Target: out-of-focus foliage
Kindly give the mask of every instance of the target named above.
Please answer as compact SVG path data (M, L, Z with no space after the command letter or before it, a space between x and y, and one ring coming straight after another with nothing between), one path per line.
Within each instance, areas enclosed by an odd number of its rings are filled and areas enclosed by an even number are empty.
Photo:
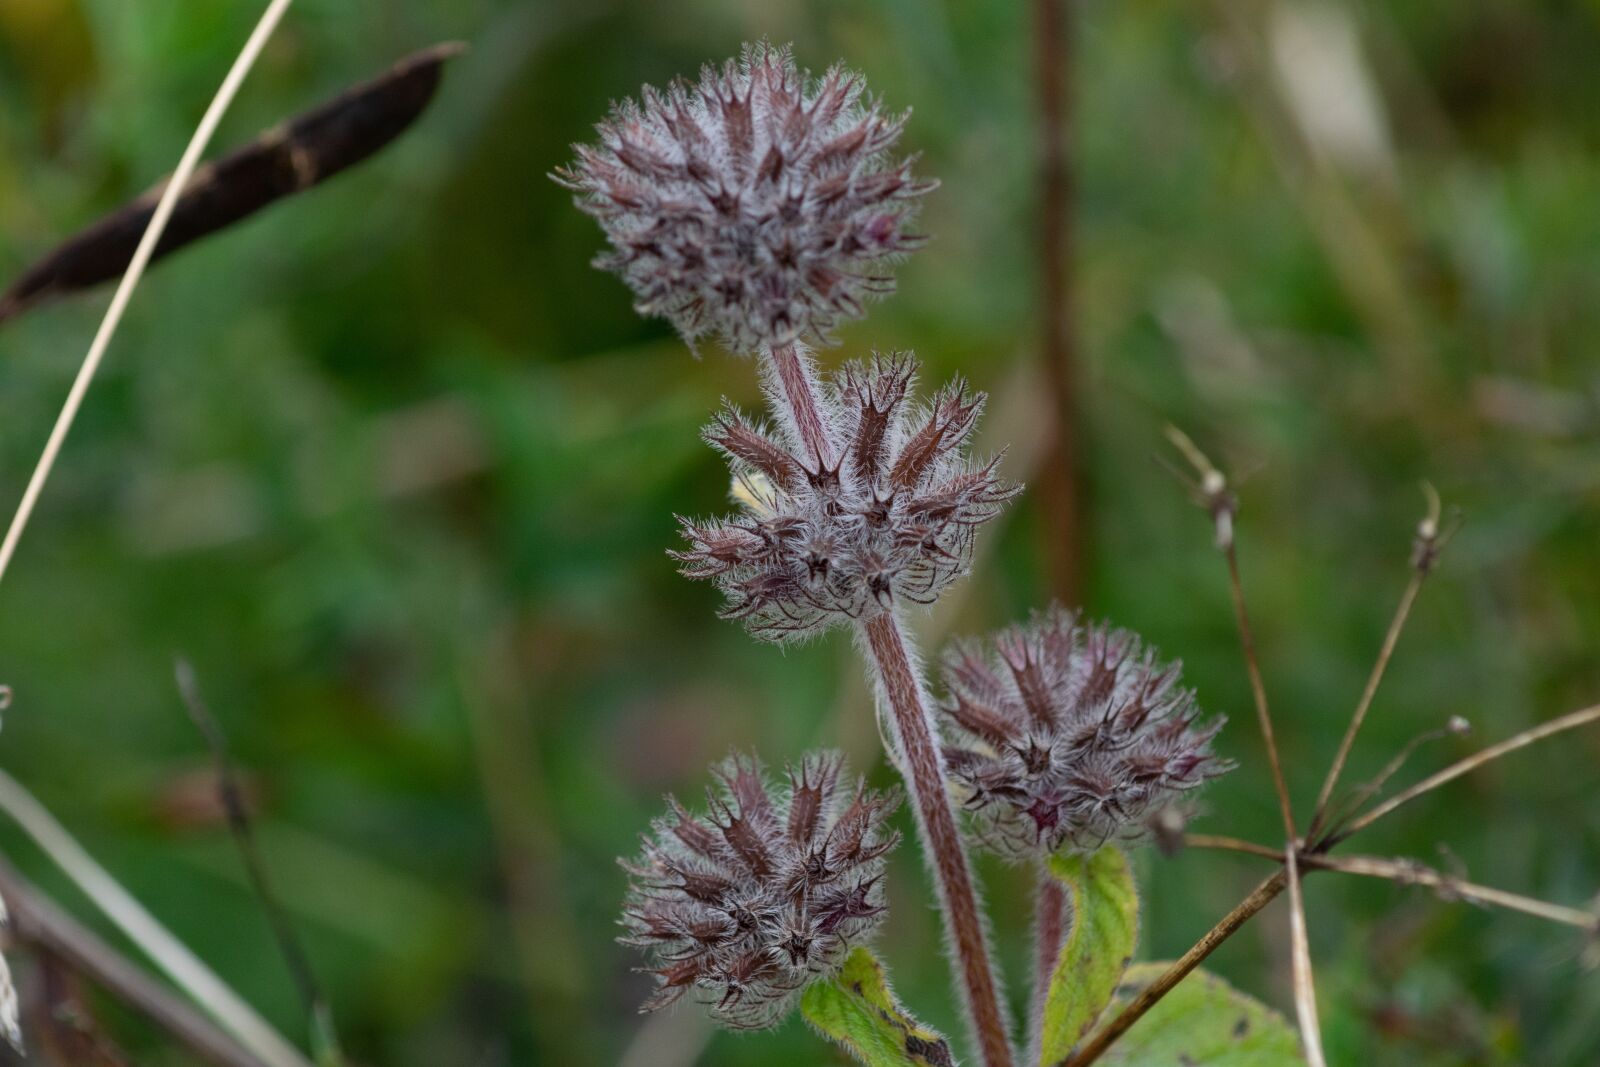
M696 433L721 397L754 400L752 367L712 352L696 362L664 326L632 316L623 286L586 266L601 236L546 176L616 99L770 34L815 69L841 57L913 118L903 142L942 183L921 220L935 240L900 271L898 295L843 332L844 352L915 347L937 381L960 369L994 394L979 451L1014 442L1006 474L1026 482L1038 454L1030 27L1025 3L903 0L648 3L300 0L227 119L220 143L236 143L428 42L471 41L420 127L372 163L163 264L141 289L0 597L0 680L15 687L0 755L138 896L290 1034L305 1032L301 1012L207 785L207 759L171 684L173 655L189 656L260 795L260 843L327 987L351 1056L369 1064L816 1064L829 1051L797 1021L770 1035L708 1035L694 1012L637 1019L648 981L613 939L628 855L664 791L689 788L735 744L778 760L826 742L885 780L867 696L843 636L778 651L715 619L716 594L673 573L674 515L722 511L727 475ZM1087 608L1182 658L1205 708L1234 716L1216 747L1242 767L1209 790L1201 828L1273 840L1275 819L1222 578L1205 522L1152 459L1170 421L1243 474L1240 550L1296 803L1307 811L1400 592L1424 477L1466 518L1422 598L1358 750L1350 781L1367 778L1407 739L1461 713L1491 740L1596 699L1600 674L1600 7L1547 1L1122 4L1075 3L1076 285L1090 514ZM0 273L6 274L168 171L258 8L224 0L5 0L0 5ZM1600 987L1567 930L1319 873L1307 891L1330 1058L1372 1064L1590 1064L1600 1057ZM1600 887L1599 737L1589 733L1512 757L1385 821L1367 847L1463 865L1477 880L1580 904ZM0 331L0 499L8 516L104 305L99 295L40 310ZM1139 857L1147 953L1175 956L1260 877L1259 860L1216 854ZM983 632L1041 606L1043 532L1027 499L990 536L977 570L925 633ZM908 1009L940 1032L958 1035L924 871L905 847L890 870L891 917L878 948ZM1283 914L1272 909L1207 964L1241 988L1285 1005ZM1026 998L1027 873L982 865L1015 1004ZM81 915L85 904L9 825L3 851ZM150 1029L112 1012L115 1031L144 1065L188 1062ZM1430 767L1479 742L1450 738L1414 757Z

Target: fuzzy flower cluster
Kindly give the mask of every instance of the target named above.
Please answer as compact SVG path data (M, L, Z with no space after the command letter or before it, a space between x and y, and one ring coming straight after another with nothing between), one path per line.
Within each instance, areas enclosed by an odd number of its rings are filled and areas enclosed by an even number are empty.
M958 644L944 659L942 674L947 696L941 707L949 728L945 753L949 776L971 815L977 839L1004 857L1022 858L1066 848L1089 851L1113 840L1137 840L1147 835L1150 818L1180 802L1184 794L1232 767L1209 748L1224 719L1202 724L1193 693L1178 687L1180 664L1161 665L1135 634L1098 625L1086 627L1058 607L1022 625L997 633L988 645Z
M868 791L859 781L850 788L842 757L825 752L808 754L779 790L770 784L753 758L732 757L715 771L719 787L708 791L710 816L693 816L669 796L669 815L654 822L640 859L623 865L633 878L622 920L629 933L620 940L649 952L658 987L640 1010L648 1012L675 1003L691 991L723 1025L744 1029L773 1026L787 1014L799 992L811 981L836 974L850 948L866 939L884 919L883 858L898 842L898 834L884 825L899 803L897 794Z
M814 635L839 622L891 609L898 602L930 604L969 566L976 528L996 515L1017 489L998 478L998 460L972 464L964 454L985 399L957 381L920 406L910 399L918 365L910 354L898 353L843 367L824 387L818 400L828 439L838 444L837 456L806 451L792 419L773 430L753 422L729 407L705 430L706 439L729 458L741 514L709 522L681 521L689 547L674 554L688 577L713 580L729 598L724 616L743 620L754 635L775 641ZM768 388L781 412L781 390Z
M624 101L601 126L599 145L575 146L576 164L556 172L555 179L576 192L578 206L598 220L612 248L595 264L618 275L634 290L638 312L667 318L688 341L711 333L739 354L802 337L823 341L839 320L860 316L865 299L893 291L889 262L923 243L907 230L917 202L934 184L913 179L909 161L889 158L905 120L887 117L865 96L862 79L836 65L819 82L797 68L791 50L762 43L746 46L739 61L703 70L698 84L675 84L663 92L645 87L641 102Z

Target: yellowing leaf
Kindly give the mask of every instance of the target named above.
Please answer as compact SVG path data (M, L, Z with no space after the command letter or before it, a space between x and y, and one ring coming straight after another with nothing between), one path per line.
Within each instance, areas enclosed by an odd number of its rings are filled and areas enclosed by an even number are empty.
M801 1003L801 1014L815 1030L840 1044L866 1067L954 1067L956 1061L945 1039L904 1012L889 989L883 967L867 949L859 947L853 950L837 978L816 982L804 992Z
M1138 933L1138 897L1125 854L1109 845L1088 856L1058 855L1049 858L1049 872L1067 887L1070 926L1049 985L1041 1023L1040 1064L1053 1065L1063 1060L1091 1028L1111 999L1135 949Z

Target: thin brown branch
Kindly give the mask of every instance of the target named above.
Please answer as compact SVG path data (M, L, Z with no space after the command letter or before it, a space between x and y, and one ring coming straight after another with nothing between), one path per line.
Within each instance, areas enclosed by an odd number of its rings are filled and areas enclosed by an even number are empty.
M1223 835L1197 834L1184 834L1183 843L1185 847L1238 852L1282 862L1283 850L1238 838Z
M1440 501L1437 493L1426 482L1424 487L1428 502L1428 512L1418 527L1412 554L1412 574L1386 633L1375 664L1319 793L1306 836L1313 839L1323 823L1329 804L1352 749L1355 739L1365 720L1420 590L1436 561L1440 538Z
M1412 859L1368 856L1334 856L1309 848L1298 853L1298 861L1303 867L1385 879L1401 884L1421 886L1436 890L1443 900L1461 900L1500 907L1556 922L1600 933L1600 913L1557 904L1475 883L1437 870ZM1242 839L1217 835L1189 834L1184 837L1185 847L1235 852L1283 863L1284 854L1273 848Z
M1326 832L1322 836L1323 840L1332 838L1349 818L1377 796L1406 763L1414 752L1423 745L1447 736L1464 736L1472 731L1469 723L1463 717L1453 716L1444 727L1428 731L1411 739L1390 759L1375 777L1364 784L1351 795L1329 808L1325 815Z
M1300 870L1296 847L1285 848L1283 855L1291 905L1290 920L1293 977L1296 1011L1304 1053L1309 1067L1326 1067L1326 1060L1322 1045Z
M1036 227L1040 310L1040 357L1051 394L1049 434L1051 441L1038 486L1044 515L1045 556L1052 590L1065 604L1079 601L1082 566L1081 436L1078 432L1077 376L1072 311L1073 178L1070 147L1072 0L1033 0L1035 58L1039 219Z
M1284 890L1287 876L1281 869L1259 885L1154 982L1147 986L1118 1014L1057 1067L1084 1067L1100 1058L1133 1024L1198 966L1218 947Z
M1224 549L1228 569L1230 589L1257 717L1267 754L1275 791L1288 842L1292 844L1298 837L1276 740L1242 587L1234 544L1231 539Z
M1345 766L1357 735L1370 708L1414 603L1426 576L1424 572L1414 571L1405 589L1398 607L1390 623L1375 663L1360 699L1320 790L1308 829L1308 836L1314 837L1321 826L1330 800Z
M1554 735L1600 721L1600 703L1568 714L1557 719L1525 731L1449 766L1405 790L1353 820L1329 841L1330 846L1346 839L1410 801L1507 754Z
M1234 524L1237 503L1223 474L1187 435L1175 427L1167 426L1166 436L1193 467L1199 477L1198 485L1189 486L1197 503L1208 511L1213 520L1217 545L1224 555L1229 575L1229 587L1259 726L1267 753L1275 792L1288 843L1294 843L1298 838L1253 635L1242 586L1235 545Z
M1322 869L1384 879L1404 885L1421 886L1435 890L1442 899L1461 900L1504 908L1557 923L1576 927L1593 933L1600 932L1600 916L1595 912L1552 903L1515 893L1473 883L1409 859L1394 859L1371 856L1331 856L1312 853L1300 856L1303 863Z
M20 942L47 952L109 993L114 998L157 1024L203 1062L216 1067L263 1067L264 1062L242 1046L203 1013L114 950L90 930L49 901L6 861L0 858L0 893L10 910L12 931Z

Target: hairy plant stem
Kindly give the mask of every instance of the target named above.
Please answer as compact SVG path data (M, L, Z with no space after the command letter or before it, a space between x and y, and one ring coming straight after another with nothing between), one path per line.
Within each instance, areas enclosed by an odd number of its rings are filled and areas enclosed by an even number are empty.
M935 877L942 907L984 1063L991 1067L1009 1067L1012 1059L970 866L947 792L941 756L934 739L932 720L898 620L888 612L861 623L883 698L892 714L893 736L918 814L917 820Z
M770 350L770 362L777 386L786 402L784 406L791 418L805 448L821 467L832 467L835 452L831 436L822 418L818 382L814 365L808 356L800 352L794 343L772 346Z
M1037 1060L1037 1046L1042 1037L1043 1018L1050 984L1066 935L1067 894L1064 886L1045 863L1040 863L1035 901L1034 935L1035 955L1035 971L1031 1002L1030 1041L1030 1061Z
M943 763L926 694L919 679L910 645L897 616L892 611L879 613L859 624L878 692L888 710L896 761L908 783L924 848L934 878L948 937L954 950L958 984L985 1067L1012 1067L1013 1057L971 869L947 790ZM780 409L787 415L805 447L821 466L832 466L838 454L822 411L820 384L811 360L790 343L765 350Z

